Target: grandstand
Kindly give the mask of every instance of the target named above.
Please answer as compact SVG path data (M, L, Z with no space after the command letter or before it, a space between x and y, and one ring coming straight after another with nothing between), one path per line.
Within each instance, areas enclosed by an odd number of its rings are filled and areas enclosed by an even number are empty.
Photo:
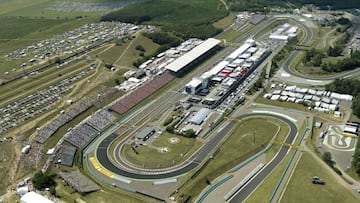
M59 175L61 179L78 192L82 194L83 194L99 190L101 188L92 181L78 171L73 171L71 172L60 172Z
M86 123L94 128L99 131L100 131L113 122L116 118L117 117L113 116L110 112L104 110L100 110L95 113L87 119Z
M56 157L56 161L60 164L62 165L71 167L73 164L74 156L75 158L76 149L75 147L66 145L62 145L57 153Z
M78 148L82 148L83 147L95 137L98 133L98 131L86 124L81 124L72 129L70 132L65 135L65 140L72 144L73 145Z
M162 74L155 76L154 79L153 79L141 86L139 88L132 92L127 95L120 100L113 104L110 109L120 114L122 114L126 112L149 96L162 87L174 79L174 77L167 71Z
M70 121L83 112L90 108L92 104L86 101L82 101L76 106L75 107L70 109L67 113L62 114L58 117L53 120L53 121L43 128L39 130L37 135L34 140L42 144L54 134L57 130L68 122Z

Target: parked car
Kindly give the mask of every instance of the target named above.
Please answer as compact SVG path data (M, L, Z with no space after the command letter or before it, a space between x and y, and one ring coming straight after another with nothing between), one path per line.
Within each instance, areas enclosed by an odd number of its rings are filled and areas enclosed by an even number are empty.
M315 184L325 185L325 181L324 181L318 177L316 176L314 176L312 180L312 183Z

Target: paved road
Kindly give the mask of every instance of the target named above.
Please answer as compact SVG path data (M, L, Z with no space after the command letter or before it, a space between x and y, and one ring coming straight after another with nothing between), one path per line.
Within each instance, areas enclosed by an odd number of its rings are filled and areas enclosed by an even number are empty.
M108 156L108 148L112 141L116 139L118 135L117 134L113 134L105 139L100 143L98 148L96 152L99 163L110 171L118 175L134 179L161 179L170 178L182 175L192 170L208 157L208 156L216 147L220 142L229 132L237 123L236 121L231 122L218 132L216 130L214 137L196 153L189 158L189 160L181 164L176 168L170 171L164 171L160 174L159 172L155 173L132 170L125 170L117 166L112 162ZM238 117L239 119L243 119L250 116L269 116L274 117L283 121L289 124L291 130L286 142L292 142L297 133L297 129L295 125L290 121L280 116L275 115L263 114L246 114ZM280 152L281 156L284 151L286 153L288 149L287 147L283 147ZM283 157L277 155L278 162L280 162Z
M290 68L290 66L294 59L296 59L301 52L302 51L296 50L294 50L285 62L282 68L286 72L293 76L298 78L299 79L295 81L301 81L301 79L306 79L318 81L315 85L319 85L319 83L324 84L331 82L332 80L349 77L350 76L360 71L360 69L356 69L342 73L330 76L322 77L316 77L309 75L305 75L294 70ZM313 32L312 31L308 26L294 18L290 18L294 21L304 27L306 34L306 36L300 44L301 45L308 45L308 44L313 36ZM360 29L359 25L356 29ZM307 83L311 82L312 81L307 81ZM295 78L291 78L292 81Z
M280 163L283 160L290 149L290 148L286 146L282 146L279 152L273 160L269 163L251 180L232 197L229 202L232 203L237 203L242 202L259 186L262 182ZM272 116L283 121L287 123L290 127L290 131L288 137L287 137L285 142L288 143L292 143L294 140L296 136L298 131L296 125L292 122L283 117L277 116Z

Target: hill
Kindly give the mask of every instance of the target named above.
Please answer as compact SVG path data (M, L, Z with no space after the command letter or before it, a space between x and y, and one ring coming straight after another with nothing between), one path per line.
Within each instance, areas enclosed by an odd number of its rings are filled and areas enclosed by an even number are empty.
M170 31L183 38L188 38L192 37L205 38L210 37L222 31L212 26L212 23L228 15L228 12L223 4L218 0L153 0L131 5L125 8L108 14L102 17L102 21L120 21L138 24L150 24L160 26L166 31Z

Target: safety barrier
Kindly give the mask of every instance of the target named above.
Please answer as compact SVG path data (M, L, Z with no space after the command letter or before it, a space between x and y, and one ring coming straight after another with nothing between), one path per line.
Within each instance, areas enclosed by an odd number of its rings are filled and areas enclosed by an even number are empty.
M280 186L290 166L290 165L295 157L297 150L296 150L292 153L291 157L288 162L275 188L271 195L269 199L270 203L272 201ZM308 129L308 119L306 119L305 122L306 126L304 131L297 145L300 145Z
M168 180L164 180L156 181L152 184L157 185L158 185L170 183L176 183L177 181L177 179L166 179Z
M224 196L224 198L226 201L230 198L242 187L256 174L263 168L264 164L262 163L261 163L256 167L246 176L230 191Z

